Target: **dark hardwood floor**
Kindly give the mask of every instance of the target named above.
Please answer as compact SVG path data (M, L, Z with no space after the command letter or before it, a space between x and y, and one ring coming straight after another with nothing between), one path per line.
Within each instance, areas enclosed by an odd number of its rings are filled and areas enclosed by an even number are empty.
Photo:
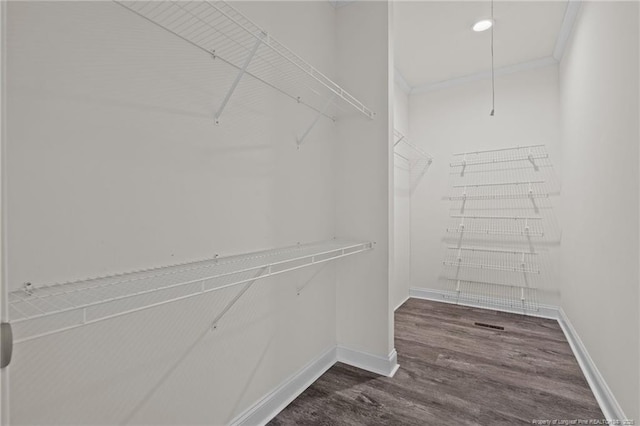
M603 419L603 415L576 361L557 321L415 299L410 299L395 313L395 342L400 368L393 378L382 377L341 363L336 364L270 422L271 426L284 425L504 425L533 424L535 420ZM504 327L504 331L476 326L475 321Z

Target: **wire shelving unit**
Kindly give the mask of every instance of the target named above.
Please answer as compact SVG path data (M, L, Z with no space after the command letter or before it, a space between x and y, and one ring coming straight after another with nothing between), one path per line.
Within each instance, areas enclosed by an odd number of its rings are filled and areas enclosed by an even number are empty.
M463 302L476 302L523 311L538 311L537 286L544 271L536 245L546 236L548 202L540 203L551 196L548 178L552 165L544 145L528 145L497 149L456 153L450 163L451 173L450 192L447 198L453 206L450 212L451 223L446 229L447 234L455 234L448 240L455 243L447 246L442 264L450 290L445 297Z
M257 280L302 268L335 260L373 249L373 242L355 242L335 239L327 241L289 247L145 270L72 282L40 286L25 285L22 289L9 292L9 317L14 330L15 344L105 320L230 287L244 285L238 298ZM228 312L229 305L221 314Z
M371 120L375 117L375 113L334 81L315 68L225 1L157 1L113 0L117 3L156 25L184 40L193 46L226 63L237 70L237 74L226 95L219 105L214 117L217 123L242 78L246 75L260 81L297 102L314 110L317 114L317 118L298 138L298 144L302 143L319 118L323 116L335 121L338 114L330 114L330 107L334 106L341 110L348 109L355 110Z

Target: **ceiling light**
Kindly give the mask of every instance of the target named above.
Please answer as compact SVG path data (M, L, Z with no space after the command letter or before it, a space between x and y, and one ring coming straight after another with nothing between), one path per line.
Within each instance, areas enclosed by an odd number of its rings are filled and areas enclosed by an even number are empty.
M479 32L484 31L492 27L493 23L491 19L484 19L486 20L481 20L475 23L472 27L474 31Z

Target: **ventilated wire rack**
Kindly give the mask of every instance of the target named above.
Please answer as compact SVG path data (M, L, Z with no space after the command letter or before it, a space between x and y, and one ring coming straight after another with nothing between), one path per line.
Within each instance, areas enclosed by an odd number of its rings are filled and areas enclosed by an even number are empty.
M519 181L471 184L467 185L463 184L457 184L452 186L452 190L449 196L449 200L453 201L458 200L474 200L529 199L548 198L550 193L546 191L544 179L535 181Z
M549 166L549 158L544 145L527 145L507 148L459 153L454 154L454 160L450 164L451 167L458 167L462 168L485 165L493 165L501 163L528 162L534 167Z
M559 187L555 181L552 165L544 145L530 145L499 149L458 153L454 155L450 165L450 191L447 199L451 202L450 221L446 229L446 248L443 262L444 273L450 289L449 298L468 303L472 302L527 311L538 311L537 288L543 278L538 244L548 239L549 228L558 233L555 224L549 217L552 209L549 199Z
M552 163L544 145L532 145L495 150L459 153L454 155L450 165L449 183L452 197L461 197L465 191L469 197L485 198L493 195L498 199L539 199L558 194L560 190L560 185L554 172Z
M39 286L26 286L22 289L9 293L9 317L18 343L123 315L234 286L253 282L259 279L334 260L372 249L374 243L337 240L321 242L216 259L207 260L72 282Z
M237 10L224 1L129 1L113 0L117 3L211 55L237 69L238 75L227 96L221 103L215 118L219 118L234 89L244 74L251 76L300 103L331 119L336 119L335 114L330 114L330 106L352 108L369 118L373 118L375 113L333 81L289 49Z
M422 178L426 173L433 160L432 156L409 140L406 136L396 129L394 129L394 154L396 158L406 163L410 170L411 190L413 191Z
M488 282L448 279L448 288L443 297L450 301L463 304L467 303L472 304L478 304L492 306L509 310L534 312L539 310L538 294L536 289L518 286L502 285Z
M521 250L490 247L464 246L449 246L447 252L443 265L454 268L460 268L483 269L493 271L501 271L531 274L540 274L540 270L536 260L538 253Z
M541 238L545 235L542 217L530 216L488 215L460 214L452 214L450 222L446 230L447 233L457 234L460 239L466 236L497 236L518 237Z

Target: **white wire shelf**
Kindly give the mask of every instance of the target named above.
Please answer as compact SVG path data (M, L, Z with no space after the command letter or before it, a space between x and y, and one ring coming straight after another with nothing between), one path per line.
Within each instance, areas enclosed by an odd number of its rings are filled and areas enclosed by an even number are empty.
M538 266L533 260L537 256L536 252L513 249L514 248L466 246L460 244L457 246L448 246L446 256L443 265L458 268L466 268L513 272L532 274L540 274Z
M539 310L538 293L536 288L532 287L527 287L506 285L477 281L467 280L447 279L448 285L448 289L442 297L457 303L466 303L487 305L521 311L526 311L535 312Z
M215 116L217 121L242 77L246 74L262 82L286 95L292 99L313 109L320 115L334 120L336 117L327 113L328 107L340 99L343 105L356 110L370 119L374 118L375 113L361 102L329 78L275 39L269 34L237 10L224 1L133 1L113 0L117 3L202 50L237 69L238 74Z
M544 237L544 232L540 231L533 231L525 227L521 228L521 230L503 229L487 227L471 227L465 226L463 227L460 226L456 227L449 227L445 229L447 233L488 235L503 236L519 236L540 237Z
M540 270L527 266L527 264L510 264L491 264L468 262L463 260L459 260L447 260L443 261L443 265L447 266L471 268L476 269L483 269L497 271L503 271L524 273L531 274L540 274Z
M454 153L453 156L465 156L478 155L493 154L501 152L505 152L531 149L540 148L546 146L543 144L537 144L533 145L529 145L510 147L494 149L484 150L470 151L458 153Z
M338 240L321 242L216 259L207 260L79 281L21 289L9 293L9 320L12 325L16 343L22 342L150 308L238 285L252 283L256 280L345 257L373 249L373 243Z
M532 199L549 198L549 193L541 193L529 192L520 194L514 193L506 193L475 195L466 195L466 194L454 196L450 196L449 200L453 201L470 200L496 200L519 199Z
M482 183L478 183L462 184L452 185L453 188L473 188L484 187L507 186L528 186L534 184L543 184L546 182L543 180L537 180L533 181L520 181L504 182Z
M542 218L538 216L518 216L496 215L466 215L454 214L449 217L456 218L464 219L483 220L499 220L518 221L525 220L523 221L536 220L542 220Z
M433 157L425 151L410 141L406 136L396 129L394 129L394 136L396 139L394 143L394 154L399 157L407 161L412 166L418 163L424 163L431 164Z
M487 247L465 246L449 246L448 249L451 250L466 251L477 252L500 253L510 254L517 255L531 255L535 256L539 254L536 252L499 248Z
M453 190L448 199L454 201L479 200L500 200L523 199L532 199L549 198L550 194L544 190L544 180L539 180L535 181L520 181L472 184L462 184L452 185Z
M481 165L499 163L528 161L532 163L533 167L537 169L541 165L536 163L536 160L548 160L549 156L546 152L545 145L530 145L526 146L521 146L506 148L490 150L466 152L454 154L455 157L462 157L462 159L450 163L450 167L464 167L475 165Z

